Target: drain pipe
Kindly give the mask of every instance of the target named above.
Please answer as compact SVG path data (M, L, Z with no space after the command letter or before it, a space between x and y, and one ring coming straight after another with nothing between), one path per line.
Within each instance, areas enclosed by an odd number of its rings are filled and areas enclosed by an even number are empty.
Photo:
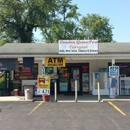
M99 82L97 82L98 92L98 100L100 103L100 87Z
M57 83L56 82L54 83L55 89L55 102L57 102Z
M77 80L75 80L75 102L77 102Z

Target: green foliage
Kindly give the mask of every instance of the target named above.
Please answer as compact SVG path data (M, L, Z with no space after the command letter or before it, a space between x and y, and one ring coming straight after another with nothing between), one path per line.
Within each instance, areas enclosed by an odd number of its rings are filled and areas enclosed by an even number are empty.
M80 14L77 11L78 8L77 5L72 5L72 0L0 0L0 45L2 45L8 42L12 42L29 43L34 42L34 38L33 31L38 29L36 28L38 28L42 30L42 34L44 39L47 43L51 43L56 42L56 44L59 40L66 39L85 39L84 30L89 29L93 34L92 40L93 39L98 39L100 43L101 42L111 42L112 40L112 26L109 25L109 19L105 17L101 17L100 15L94 14L90 15L89 13L86 17L82 17L82 18L79 23L79 18Z
M37 29L39 27L43 27L47 26L48 22L50 22L53 17L52 18L53 11L56 9L56 5L57 7L56 1L52 0L0 0L0 32L4 32L6 36L9 36L12 42L15 41L23 43L29 43L33 41L33 29Z
M86 29L87 29L92 32L93 36L92 35L91 39L98 39L100 43L101 42L111 42L112 40L112 35L113 37L112 31L113 27L109 24L109 19L107 17L103 17L97 14L89 14L85 17L84 17L80 20L80 24L84 32Z
M80 30L80 29L77 23L78 23L78 19L80 15L81 14L77 13L77 5L71 5L71 1L73 0L61 0L57 3L58 5L58 9L59 10L55 11L55 17L53 21L51 22L49 27L45 28L42 29L42 33L44 38L47 44L48 43L55 43L53 42L57 43L60 40L65 39L63 40L68 39L80 39L82 36Z

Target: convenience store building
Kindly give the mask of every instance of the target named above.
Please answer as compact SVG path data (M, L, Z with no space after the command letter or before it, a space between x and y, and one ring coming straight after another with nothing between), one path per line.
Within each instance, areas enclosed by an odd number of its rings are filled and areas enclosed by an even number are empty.
M0 60L5 59L13 59L18 58L18 69L14 71L10 71L10 80L15 82L16 83L15 88L10 89L10 92L11 91L17 87L21 92L24 85L34 85L37 79L37 75L42 75L43 73L43 62L45 62L44 58L47 57L53 58L56 57L65 57L66 61L66 66L64 67L54 67L53 73L51 74L51 78L56 80L58 87L57 85L58 94L68 94L70 95L74 93L73 83L75 79L79 79L78 93L81 94L95 94L92 92L96 89L93 82L93 73L96 72L108 72L108 67L111 66L112 60L116 61L115 62L115 65L119 66L120 70L120 75L118 83L119 88L118 89L118 95L130 95L130 43L98 43L98 53L93 54L87 53L89 54L64 54L66 53L59 54L59 44L57 43L40 44L36 43L17 43L19 44L13 43L8 43L0 47ZM23 57L34 57L35 61L34 67L30 68L24 68L23 65ZM109 88L105 88L104 85L101 89L101 90L106 89L109 93ZM107 81L102 80L103 84L107 84ZM104 92L105 93L101 95L106 95L108 94Z

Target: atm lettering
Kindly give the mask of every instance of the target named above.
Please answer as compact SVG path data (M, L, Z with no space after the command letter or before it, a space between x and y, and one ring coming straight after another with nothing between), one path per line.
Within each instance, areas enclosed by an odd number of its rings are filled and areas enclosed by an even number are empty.
M48 64L51 63L63 63L63 58L58 58L52 57L54 58L49 58L48 60Z
M63 58L58 58L58 63L63 63Z

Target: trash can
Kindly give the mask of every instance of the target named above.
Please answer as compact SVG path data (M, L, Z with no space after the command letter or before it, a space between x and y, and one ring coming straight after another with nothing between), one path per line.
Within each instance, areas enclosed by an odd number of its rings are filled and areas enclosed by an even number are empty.
M19 96L18 91L19 93L18 89L14 89L14 96Z
M29 90L31 89L25 89L25 100L28 100L33 98L33 93Z
M25 94L25 90L28 89L31 91L32 95L34 95L34 85L25 85L23 86L24 92L24 96Z

